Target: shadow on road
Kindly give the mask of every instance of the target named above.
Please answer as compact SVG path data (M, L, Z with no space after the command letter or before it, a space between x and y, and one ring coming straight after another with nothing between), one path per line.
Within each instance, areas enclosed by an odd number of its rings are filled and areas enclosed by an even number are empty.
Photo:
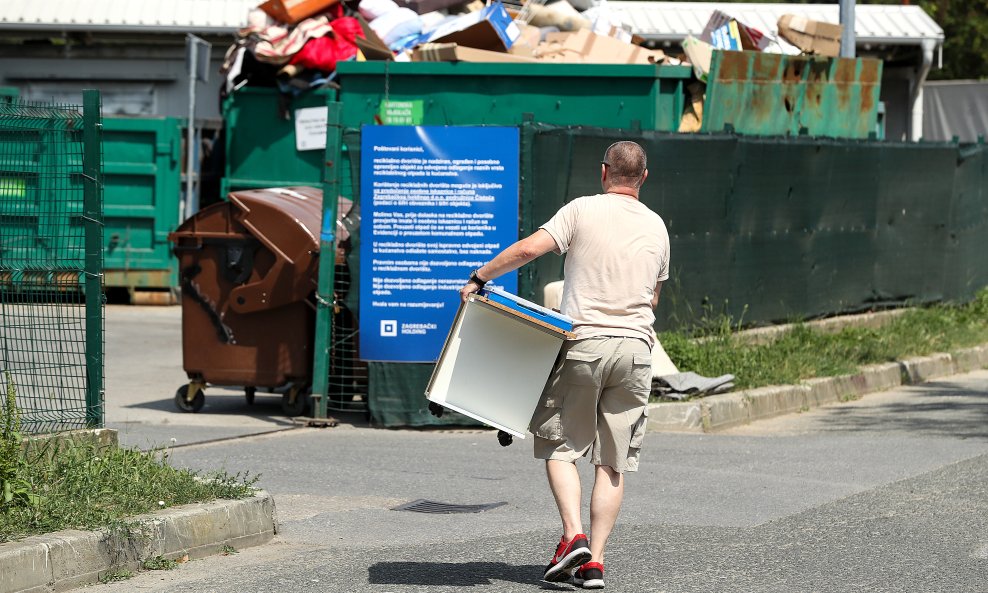
M224 416L233 415L243 415L275 423L281 425L291 425L293 421L284 415L281 406L281 394L259 393L254 404L247 404L242 394L232 391L212 391L207 393L205 405L202 410L196 413L197 416L220 415ZM123 409L151 410L173 414L180 417L186 414L176 408L173 396L172 398L146 401L122 406Z
M381 562L369 566L369 584L470 587L493 584L497 581L536 585L541 585L543 590L560 591L572 591L573 587L567 584L554 584L541 581L544 565L511 565L501 562L478 562L456 563L422 562Z
M827 430L842 431L901 431L919 435L943 437L988 439L988 391L960 389L954 384L943 382L930 382L913 388L914 394L905 401L870 406L834 407L822 420Z

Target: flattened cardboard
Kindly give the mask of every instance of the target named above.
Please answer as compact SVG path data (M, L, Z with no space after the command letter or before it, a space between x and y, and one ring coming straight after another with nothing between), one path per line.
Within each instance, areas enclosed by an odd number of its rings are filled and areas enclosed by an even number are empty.
M568 34L562 41L562 50L581 55L583 63L622 64L648 64L661 63L665 57L663 52L649 49L634 45L603 35L599 35L588 30L584 29ZM554 41L551 34L546 41Z
M356 18L360 24L365 38L357 37L355 41L358 48L366 60L386 61L395 60L394 55L384 42L369 25L369 23L363 17L358 14Z
M520 27L521 34L509 50L510 54L526 57L534 57L536 49L540 43L541 33L538 27L523 24Z
M688 35L682 45L683 48L698 80L706 83L714 49L712 45Z
M415 49L412 55L412 61L421 62L454 62L458 61L471 62L516 63L536 63L535 59L508 53L491 51L459 46L454 43L437 43L433 44L424 44Z
M840 42L843 29L842 25L811 20L801 16L789 14L781 15L778 24L779 35L806 53L831 57L838 57L840 53Z

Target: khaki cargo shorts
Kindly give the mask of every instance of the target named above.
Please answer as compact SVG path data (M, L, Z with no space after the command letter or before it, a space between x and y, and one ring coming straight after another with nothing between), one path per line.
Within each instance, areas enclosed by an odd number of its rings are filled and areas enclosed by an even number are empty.
M621 473L637 471L641 446L646 426L652 375L650 348L644 340L630 337L607 337L565 341L529 427L535 436L534 449L536 458L574 462L587 454L592 447L591 464L606 465Z

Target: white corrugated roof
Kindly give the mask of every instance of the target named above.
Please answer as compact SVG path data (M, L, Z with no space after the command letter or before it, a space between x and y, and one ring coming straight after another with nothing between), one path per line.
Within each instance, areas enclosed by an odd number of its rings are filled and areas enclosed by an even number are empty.
M228 33L245 26L248 10L260 4L261 0L0 0L0 29L71 30L111 29L125 31Z
M0 0L0 29L71 30L113 29L118 30L228 33L245 26L248 10L260 4L262 0ZM613 0L608 3L636 33L648 39L680 41L687 35L701 32L714 9L720 9L747 24L772 35L777 35L776 22L783 13L799 14L814 20L839 22L839 5L693 2L646 2ZM941 43L944 38L943 30L918 6L857 4L856 9L856 33L858 43L912 44L927 39Z
M717 9L762 32L777 36L777 23L780 16L787 13L804 16L809 19L835 23L839 23L839 4L779 4L757 3L674 2L629 1L608 1L608 6L619 14L625 23L631 27L633 32L647 39L678 42L688 34L696 35L702 32L713 11ZM857 44L919 44L925 39L941 44L945 37L942 28L919 6L859 4L855 8L855 31Z

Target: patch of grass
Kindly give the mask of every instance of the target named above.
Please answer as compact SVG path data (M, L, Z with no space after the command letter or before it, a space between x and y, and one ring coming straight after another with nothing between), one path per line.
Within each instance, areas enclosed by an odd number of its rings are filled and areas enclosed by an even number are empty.
M167 449L148 452L52 440L42 447L23 448L17 430L14 388L8 377L8 396L0 420L0 488L4 494L0 508L0 542L66 529L111 529L125 518L173 506L220 499L237 499L254 495L257 477L221 472L204 475L169 465Z
M226 543L222 548L222 555L233 555L238 553L235 547Z
M799 324L770 344L760 345L747 344L735 334L736 325L724 317L700 324L705 339L697 340L695 332L668 332L660 335L660 341L673 362L680 368L693 371L701 375L713 377L729 373L736 376L735 386L739 389L797 383L804 379L854 373L862 366L958 349L988 342L988 290L982 290L972 302L964 304L939 304L910 310L879 329L846 328L836 333L824 333Z
M169 559L159 555L145 559L141 564L142 568L146 570L171 570L177 567L179 563L175 560Z
M125 580L132 578L136 575L134 572L127 569L117 569L108 571L99 577L99 583L106 584L113 582Z

